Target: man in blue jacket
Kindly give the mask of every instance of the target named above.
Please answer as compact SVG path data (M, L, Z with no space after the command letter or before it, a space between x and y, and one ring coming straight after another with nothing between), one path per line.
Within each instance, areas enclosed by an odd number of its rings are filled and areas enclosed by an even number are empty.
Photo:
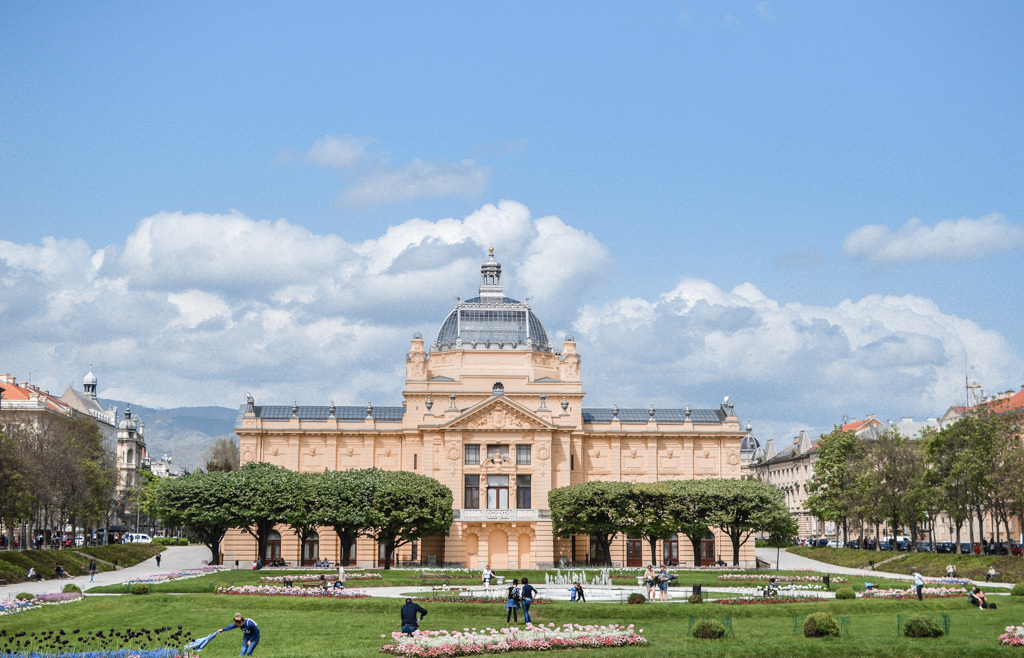
M407 598L405 604L401 609L401 622L402 632L408 635L412 635L418 628L419 622L427 615L427 611L417 604L413 602L411 598Z
M258 626L252 619L244 618L240 613L236 613L234 617L234 623L218 631L218 634L222 632L231 630L235 628L241 628L243 635L240 656L252 655L260 640L260 632Z

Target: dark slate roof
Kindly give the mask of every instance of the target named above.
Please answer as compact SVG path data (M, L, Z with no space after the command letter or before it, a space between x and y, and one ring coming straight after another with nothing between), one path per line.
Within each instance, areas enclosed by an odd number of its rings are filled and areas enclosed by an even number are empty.
M264 420L279 421L289 420L292 416L292 407L288 405L270 406L264 406L256 405L254 409L256 416ZM335 417L340 421L363 422L367 415L365 406L336 406L335 411ZM371 415L377 422L397 422L403 420L405 408L397 405L397 407L374 407ZM329 406L298 406L297 417L301 420L312 421L327 420L329 416Z
M719 409L690 409L690 420L695 424L718 424L724 421L727 416ZM584 408L582 411L583 423L612 423L613 416L611 408ZM646 424L649 419L648 409L636 408L638 409L619 409L618 416L619 421L624 424ZM669 424L681 424L686 420L685 409L656 409L654 418L657 422Z

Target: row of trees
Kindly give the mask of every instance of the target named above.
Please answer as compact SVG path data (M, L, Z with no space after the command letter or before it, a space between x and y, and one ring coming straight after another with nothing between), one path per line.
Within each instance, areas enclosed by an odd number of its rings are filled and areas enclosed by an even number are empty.
M453 519L451 491L433 478L409 472L366 469L317 473L299 473L266 463L251 463L237 471L200 473L160 481L154 505L156 514L169 526L185 526L211 550L213 564L220 562L220 544L229 528L243 528L256 540L258 556L264 556L269 534L279 523L290 526L302 544L319 527L330 526L339 538L343 565L347 564L351 548L359 536L370 537L385 548L385 569L390 569L396 548L421 537L447 535Z
M987 515L993 522L995 538L1010 537L1010 521L1014 515L1024 519L1024 446L1021 442L1021 414L997 414L981 411L939 431L928 432L919 440L911 440L894 429L885 431L877 440L862 440L838 427L821 439L814 479L809 486L808 509L819 518L840 524L846 541L851 527L857 527L874 526L876 538L881 524L887 522L892 529L904 528L915 543L922 528L934 528L938 516L945 511L955 531L958 550L962 531L966 529L971 543L984 539L983 522Z
M554 532L557 537L569 537L582 534L594 536L610 565L610 544L618 533L647 540L654 556L657 541L681 533L691 541L695 561L699 567L700 542L716 527L731 539L733 564L738 566L740 546L754 533L787 538L796 533L796 525L785 505L782 492L775 486L751 480L705 479L643 483L613 482L588 482L551 490L548 498Z
M73 418L51 414L41 414L28 417L22 413L5 413L0 416L0 519L8 537L8 545L13 545L15 531L23 523L27 524L30 535L56 528L61 532L67 523L73 527L99 525L109 520L116 482L116 469L112 447L104 445L104 437L93 420L83 417Z

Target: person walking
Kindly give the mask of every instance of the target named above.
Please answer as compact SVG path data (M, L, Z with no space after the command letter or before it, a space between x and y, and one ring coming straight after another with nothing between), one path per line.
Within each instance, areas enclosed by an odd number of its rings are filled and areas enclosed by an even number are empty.
M924 580L922 575L916 570L913 572L914 582L914 587L916 591L919 601L923 601L923 592Z
M162 557L160 553L158 553L155 557L156 566L159 568L160 566Z
M661 565L657 578L658 582L658 586L660 593L660 601L664 602L668 602L668 586L670 578L669 574L665 565Z
M577 581L574 585L576 596L576 602L585 602L585 598L584 589L582 585Z
M482 579L485 590L489 590L490 584L492 579L494 575L489 566L490 565L486 565L482 573Z
M260 631L254 620L248 618L244 618L240 613L236 613L234 617L233 623L217 631L218 636L222 632L240 628L243 634L240 655L243 656L253 655L254 651L260 640Z
M94 577L97 571L96 561L92 559L89 564L90 582L94 582Z
M402 632L411 636L418 628L419 624L428 613L426 609L413 602L412 598L406 598L406 602L402 607L400 612Z
M521 597L521 592L518 579L513 579L512 584L508 587L507 594L507 599L505 607L507 612L506 623L512 622L518 625L518 611L520 607Z
M653 565L648 565L643 576L647 594L647 599L650 600L653 598L653 594L656 583L656 574Z
M533 586L529 584L528 578L523 578L521 595L522 599L522 607L524 615L524 624L532 624L532 619L530 615L530 607L534 599L538 592Z

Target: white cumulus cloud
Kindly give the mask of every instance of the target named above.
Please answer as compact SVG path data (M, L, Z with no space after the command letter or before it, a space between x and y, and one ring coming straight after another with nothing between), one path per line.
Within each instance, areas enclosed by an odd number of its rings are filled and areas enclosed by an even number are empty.
M997 252L1019 249L1024 247L1024 226L1012 223L1001 213L993 213L976 219L964 218L956 220L943 220L934 225L925 224L919 218L911 218L895 232L883 225L869 225L858 228L845 237L842 248L844 255L852 259L863 260L878 264L896 264L922 260L943 261L975 261Z

